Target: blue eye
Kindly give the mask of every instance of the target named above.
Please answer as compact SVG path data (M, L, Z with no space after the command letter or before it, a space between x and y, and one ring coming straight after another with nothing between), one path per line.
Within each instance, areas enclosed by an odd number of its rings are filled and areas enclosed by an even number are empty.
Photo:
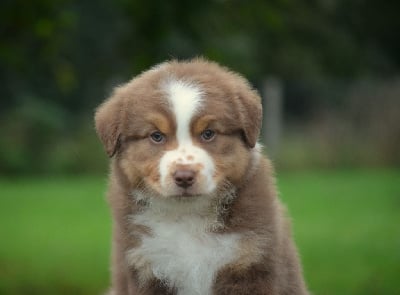
M151 140L155 143L161 143L165 141L165 135L159 131L157 131L153 132L150 136Z
M215 131L214 131L210 129L208 129L204 130L201 134L201 136L202 140L207 141L211 141L215 136Z

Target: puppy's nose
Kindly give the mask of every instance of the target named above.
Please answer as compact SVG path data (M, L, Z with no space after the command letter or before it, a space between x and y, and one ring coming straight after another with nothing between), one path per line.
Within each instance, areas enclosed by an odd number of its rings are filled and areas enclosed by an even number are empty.
M191 170L182 169L178 170L173 174L173 175L176 185L183 188L187 188L193 185L195 181L195 175L196 175L195 171Z

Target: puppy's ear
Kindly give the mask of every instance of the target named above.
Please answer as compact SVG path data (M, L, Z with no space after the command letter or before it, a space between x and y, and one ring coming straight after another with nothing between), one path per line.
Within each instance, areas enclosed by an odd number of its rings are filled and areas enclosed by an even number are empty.
M96 131L99 137L102 142L109 157L112 157L117 151L119 144L119 140L121 133L121 128L123 105L123 101L121 97L118 97L115 92L114 95L109 98L104 102L96 109L95 118L95 123Z
M239 94L243 112L243 116L241 116L244 136L246 142L249 147L252 148L256 145L260 132L261 128L262 116L262 109L261 98L255 90L245 89Z

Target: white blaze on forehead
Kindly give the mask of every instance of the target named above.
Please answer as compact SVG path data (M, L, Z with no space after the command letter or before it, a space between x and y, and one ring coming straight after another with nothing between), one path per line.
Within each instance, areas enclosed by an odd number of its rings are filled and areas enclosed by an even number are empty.
M200 107L202 100L202 93L200 89L196 86L182 81L169 81L166 86L166 90L168 95L168 98L172 106L172 108L176 118L177 128L177 138L180 145L186 142L191 140L190 133L190 123L193 116Z
M160 167L161 185L167 195L168 189L173 183L170 178L173 173L174 165L178 164L189 165L201 164L203 168L199 171L198 179L198 183L201 187L202 193L209 193L216 188L213 180L213 176L215 167L212 159L205 150L193 144L190 125L194 116L202 106L203 98L203 93L199 87L193 84L188 82L170 79L165 83L163 88L166 93L169 104L170 102L171 110L175 117L177 129L176 134L178 145L177 149L166 152L160 161Z

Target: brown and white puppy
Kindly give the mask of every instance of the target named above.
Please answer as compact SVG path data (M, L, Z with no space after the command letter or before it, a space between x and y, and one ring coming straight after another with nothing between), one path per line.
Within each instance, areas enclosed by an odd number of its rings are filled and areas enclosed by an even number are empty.
M242 77L216 64L199 59L186 62L171 61L158 65L115 90L114 94L97 109L95 120L97 132L111 160L109 197L113 218L112 295L142 294L146 295L155 294L200 295L217 294L307 294L295 247L292 241L288 222L277 196L270 162L261 155L260 147L257 143L261 124L262 110L259 96Z

